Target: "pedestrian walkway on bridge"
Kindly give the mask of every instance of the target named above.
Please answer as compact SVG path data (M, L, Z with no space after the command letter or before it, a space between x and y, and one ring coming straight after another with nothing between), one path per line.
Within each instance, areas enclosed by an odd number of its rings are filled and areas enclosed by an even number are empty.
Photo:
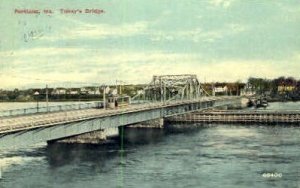
M148 110L158 108L162 108L179 105L188 104L196 102L204 102L220 100L225 100L233 97L205 97L199 100L170 101L165 103L158 102L154 103L150 103L130 105L123 108L113 109L103 109L93 108L85 109L71 110L55 112L49 112L32 114L28 114L16 116L8 116L0 118L0 133L6 133L36 128L43 127L52 126L60 124L63 124L97 118L134 112L139 111Z

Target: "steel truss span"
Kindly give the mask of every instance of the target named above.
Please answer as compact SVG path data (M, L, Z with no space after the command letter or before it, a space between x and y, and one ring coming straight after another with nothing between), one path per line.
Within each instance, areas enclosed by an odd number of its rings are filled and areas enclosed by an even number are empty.
M157 101L164 102L174 100L184 100L189 99L187 100L197 99L203 96L208 95L206 91L202 88L200 83L196 75L192 74L184 74L180 75L154 75L151 82L144 88L142 92L133 97L133 100L153 101Z

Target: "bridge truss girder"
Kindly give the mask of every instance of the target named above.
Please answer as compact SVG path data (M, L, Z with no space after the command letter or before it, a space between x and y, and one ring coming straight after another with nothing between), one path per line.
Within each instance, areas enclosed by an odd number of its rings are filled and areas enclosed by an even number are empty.
M142 93L134 97L134 99L140 99L148 101L158 101L163 102L173 100L196 99L198 98L205 93L201 86L199 81L198 80L196 75L190 74L185 74L181 75L155 75L150 83L144 88Z

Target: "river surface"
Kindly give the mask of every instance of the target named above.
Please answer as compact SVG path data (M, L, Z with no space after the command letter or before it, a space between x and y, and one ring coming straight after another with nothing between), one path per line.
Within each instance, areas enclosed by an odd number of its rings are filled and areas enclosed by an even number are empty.
M291 187L300 188L300 126L274 125L199 125L179 124L172 127L185 127L181 129L161 130L137 130L125 131L126 141L122 149L118 141L105 145L69 145L55 144L47 146L43 143L28 148L5 151L0 151L0 164L1 172L0 187L16 188L20 187L37 188L45 187L84 188L95 187L99 188L110 187L143 187L147 188L168 187L202 187L207 188L226 187L230 188L255 187ZM300 102L294 103L271 103L268 109L300 109Z

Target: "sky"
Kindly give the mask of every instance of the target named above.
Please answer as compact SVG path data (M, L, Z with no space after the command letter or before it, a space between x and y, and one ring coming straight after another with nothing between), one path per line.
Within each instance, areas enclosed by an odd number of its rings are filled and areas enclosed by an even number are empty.
M90 85L113 84L117 80L121 80L128 84L149 83L154 75L177 74L196 74L201 82L234 81L245 81L250 77L275 78L281 76L292 76L300 80L300 0L163 0L53 0L49 1L41 0L0 0L0 89L43 87L47 84L51 87L73 87L79 85ZM90 13L68 14L63 14L60 9L72 9L76 10L95 9L104 10L101 14ZM41 11L41 14L22 14L14 11L24 9ZM52 14L45 14L42 10L52 10Z

